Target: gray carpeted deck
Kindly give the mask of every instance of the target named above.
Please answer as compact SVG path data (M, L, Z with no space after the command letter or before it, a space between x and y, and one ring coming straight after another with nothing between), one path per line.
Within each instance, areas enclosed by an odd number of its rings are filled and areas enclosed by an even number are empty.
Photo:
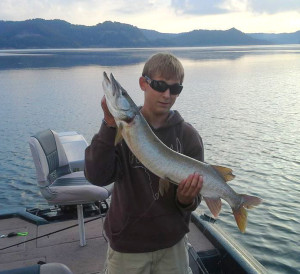
M104 269L105 263L107 244L102 235L102 220L100 219L85 224L87 245L83 247L79 246L79 234L77 226L67 230L63 231L13 247L2 250L0 250L0 270L5 270L33 265L40 261L48 263L53 262L62 263L68 266L74 274L102 273ZM27 237L20 236L9 238L0 238L0 249L3 248L59 230L77 223L77 220L74 220L38 226L25 220L16 217L5 219L0 219L0 234L6 234L13 231L17 232L21 232L25 231L29 232ZM189 240L196 251L203 250L203 251L213 249L211 244L192 223L190 227Z

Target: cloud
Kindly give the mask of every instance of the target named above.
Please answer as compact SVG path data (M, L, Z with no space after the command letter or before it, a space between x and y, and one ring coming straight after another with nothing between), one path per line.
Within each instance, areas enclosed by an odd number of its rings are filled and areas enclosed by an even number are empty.
M227 12L226 10L221 7L221 5L223 2L223 0L175 0L171 0L171 4L172 8L177 12L175 13L184 14L198 14L203 15L214 14L218 14Z
M264 14L262 13L272 14L290 11L296 11L300 12L300 0L113 0L50 0L0 0L0 19L5 20L23 20L31 18L42 18L49 19L58 18L66 20L70 19L73 23L77 22L82 24L87 17L90 23L88 24L105 21L109 17L118 22L118 18L123 18L133 16L139 17L145 15L164 12L176 14L178 16L215 15L226 14L236 12L248 12L256 14Z
M76 3L75 1L71 1L61 0L63 1L55 0L50 1L42 0L23 0L19 1L13 0L2 0L0 3L0 13L1 19L16 20L21 20L33 18L47 18L50 16L55 17L56 13L58 18L64 11L66 14L70 11L73 11L81 5L85 2L80 0ZM92 1L86 1L89 3Z
M271 14L289 11L294 11L296 10L300 12L300 0L171 0L171 6L177 13L182 14L187 14L210 15L223 13L238 12L266 13Z
M160 9L169 5L169 1L149 0L98 0L17 0L0 0L0 20L23 20L35 18L52 19L60 19L68 21L72 23L93 25L107 20L116 21L121 21L122 18L131 18L136 16L138 17L142 14L150 13L154 11L159 12Z
M298 0L249 0L249 5L251 8L253 12L264 13L272 14L281 12L292 11L296 11L300 12L300 1Z
M51 19L59 19L64 20L73 24L90 25L95 25L108 20L113 21L130 24L140 28L151 29L163 32L172 32L176 33L181 32L190 31L194 29L226 29L235 27L245 32L283 32L290 32L299 30L300 22L300 0L112 0L4 0L0 0L0 20L4 20L17 21L36 18Z
M119 0L117 1L108 1L108 6L110 6L109 10L122 14L136 14L145 13L152 10L156 8L156 7L163 6L165 1L161 1L161 3L158 2L160 1L154 0L124 0Z

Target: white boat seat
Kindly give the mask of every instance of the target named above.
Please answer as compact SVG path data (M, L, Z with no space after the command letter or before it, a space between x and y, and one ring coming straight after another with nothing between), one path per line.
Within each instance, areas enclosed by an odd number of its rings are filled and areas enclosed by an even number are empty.
M101 187L93 185L86 180L83 171L72 172L66 153L58 135L55 131L49 129L37 133L29 139L29 143L36 170L38 185L43 196L50 205L77 205L77 210L79 226L80 240L80 245L83 246L86 244L84 228L83 212L82 205L105 200L111 195L111 186L105 187Z
M90 203L96 201L101 201L107 199L111 193L109 188L104 187L100 187L93 185L86 180L83 171L78 171L80 172L75 172L59 177L49 186L40 188L42 194L51 205L58 205L83 204Z

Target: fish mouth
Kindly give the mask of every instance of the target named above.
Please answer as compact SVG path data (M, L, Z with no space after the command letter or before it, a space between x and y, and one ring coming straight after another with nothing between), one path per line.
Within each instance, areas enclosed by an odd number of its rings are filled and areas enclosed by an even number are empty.
M134 117L126 117L123 121L127 123L127 124L131 124L129 123L133 122L134 118L135 120L136 115L132 116Z
M136 116L140 112L138 108L132 100L125 89L117 82L112 73L111 72L110 79L106 73L107 72L103 72L104 80L102 84L103 85L104 93L107 99L107 103L109 110L116 120L123 121L123 122L128 124L132 123Z

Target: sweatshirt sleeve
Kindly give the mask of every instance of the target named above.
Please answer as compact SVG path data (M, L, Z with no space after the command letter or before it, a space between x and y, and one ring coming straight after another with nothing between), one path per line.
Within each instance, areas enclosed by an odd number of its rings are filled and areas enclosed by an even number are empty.
M118 159L116 146L114 144L116 133L116 128L108 127L103 121L99 131L93 138L90 145L86 148L85 153L85 176L91 183L96 185L103 186L107 185L111 183L116 179L118 172L118 167L119 163Z

